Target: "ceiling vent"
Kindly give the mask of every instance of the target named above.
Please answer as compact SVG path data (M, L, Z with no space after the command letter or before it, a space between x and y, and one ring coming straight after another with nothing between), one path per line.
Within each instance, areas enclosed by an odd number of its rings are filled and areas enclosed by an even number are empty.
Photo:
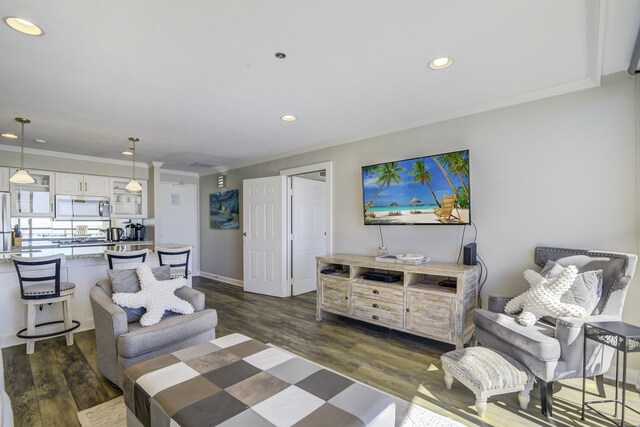
M221 165L215 164L206 163L200 162L196 162L189 165L192 167L199 168L208 169L219 166Z

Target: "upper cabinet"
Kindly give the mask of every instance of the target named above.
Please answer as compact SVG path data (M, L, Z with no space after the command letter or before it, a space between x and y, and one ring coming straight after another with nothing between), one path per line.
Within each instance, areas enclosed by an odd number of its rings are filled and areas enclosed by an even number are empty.
M53 193L54 173L52 172L29 170L29 174L36 180L33 184L18 184L10 183L11 199L11 217L53 217ZM9 172L11 176L17 171L14 167Z
M110 178L111 198L110 197L111 206L111 218L131 219L138 218L147 218L147 180L138 180L142 187L142 192L130 192L125 188L129 181L129 178Z
M9 187L9 168L1 167L0 168L0 192L8 192L10 188Z
M69 195L100 196L105 197L109 197L109 178L100 176L60 173L56 173L56 194Z

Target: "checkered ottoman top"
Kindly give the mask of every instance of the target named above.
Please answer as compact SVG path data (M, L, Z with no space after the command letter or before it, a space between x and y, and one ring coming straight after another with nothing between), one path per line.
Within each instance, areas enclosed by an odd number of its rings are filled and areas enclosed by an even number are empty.
M395 413L395 403L391 397L277 348L270 347L240 334L233 334L162 356L132 366L125 370L123 387L126 405L145 426L170 426L172 421L183 427L208 425L235 426L364 426L376 423L382 413Z

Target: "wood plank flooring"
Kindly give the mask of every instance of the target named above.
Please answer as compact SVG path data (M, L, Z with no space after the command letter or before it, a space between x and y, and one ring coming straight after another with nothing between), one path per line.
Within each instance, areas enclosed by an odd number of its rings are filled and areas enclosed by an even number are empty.
M562 381L554 395L554 417L550 419L541 416L538 391L534 390L528 411L520 409L515 393L490 398L486 419L476 417L473 394L457 381L451 390L445 389L439 355L452 350L452 346L329 314L320 322L315 321L315 293L284 299L245 293L238 287L197 277L193 281L193 287L206 293L206 306L217 308L219 320L216 336L239 332L266 343L271 343L341 373L468 425L495 426L584 426L593 427L607 425L605 421L588 411L585 421L580 420L581 380ZM24 344L3 349L6 389L12 401L16 426L78 426L76 412L109 400L121 394L119 390L112 388L97 371L95 351L95 336L93 330L74 334L75 346L67 347L63 337L37 342L35 353L27 357ZM627 387L627 402L640 409L640 395L634 387ZM628 411L627 418L630 424L640 424L640 416ZM593 400L596 388L591 380L587 384ZM607 383L608 397L613 395L613 384Z

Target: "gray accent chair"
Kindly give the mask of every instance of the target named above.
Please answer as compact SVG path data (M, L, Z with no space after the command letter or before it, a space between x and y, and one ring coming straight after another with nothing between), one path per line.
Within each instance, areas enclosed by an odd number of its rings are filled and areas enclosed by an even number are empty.
M583 326L585 322L617 321L621 319L624 302L629 285L635 271L637 260L637 255L599 251L539 247L535 248L535 263L542 268L550 259L564 266L575 265L579 272L594 270L603 270L602 296L593 312L590 316L583 318L562 317L557 319L555 325L542 320L529 327L520 325L516 320L517 315L504 314L504 307L511 297L490 297L488 309L475 309L473 319L476 329L475 336L478 343L498 350L511 356L522 363L537 377L540 388L542 413L547 416L552 416L552 389L554 381L571 378L582 377L583 355ZM595 377L600 395L604 397L603 374L609 370L615 349L590 341L587 344L587 377Z
M137 322L128 323L126 312L112 301L112 290L111 281L105 278L99 281L90 291L90 299L94 318L96 339L97 365L102 375L112 383L121 388L124 369L131 365L196 344L214 339L217 322L217 313L215 309L205 309L205 297L203 293L185 286L177 290L175 294L193 305L195 313L186 315L166 314L158 324L144 328Z

